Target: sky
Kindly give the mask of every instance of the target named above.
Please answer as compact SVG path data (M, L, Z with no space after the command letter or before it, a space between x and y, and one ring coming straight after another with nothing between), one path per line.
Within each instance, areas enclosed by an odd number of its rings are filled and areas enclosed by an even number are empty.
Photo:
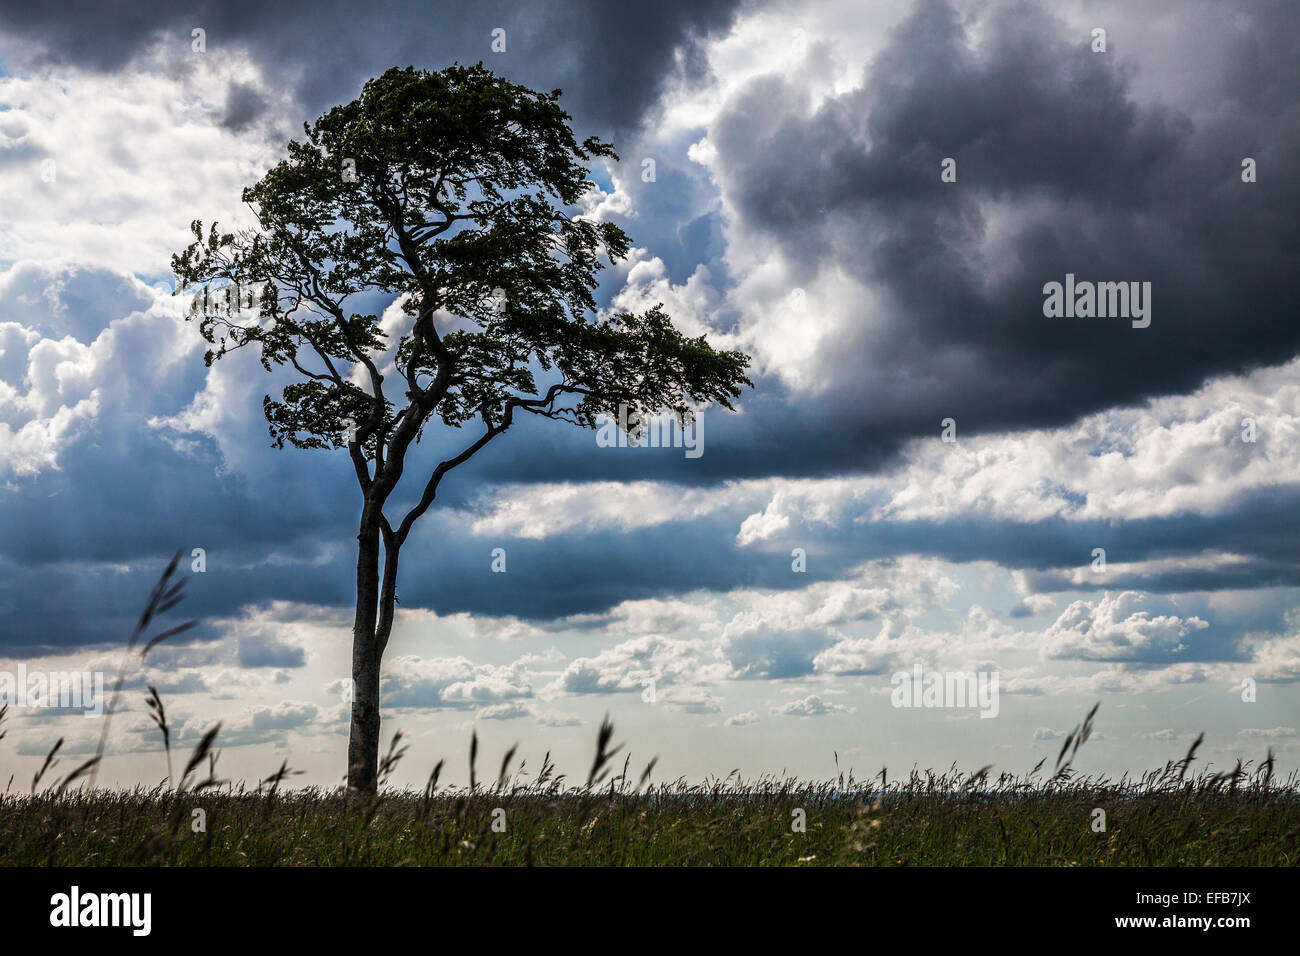
M536 90L560 89L577 133L612 140L622 161L598 161L580 213L624 227L634 247L598 290L602 313L663 306L682 330L752 356L752 382L733 411L704 408L697 457L680 448L604 447L594 432L544 420L522 422L449 478L403 550L397 621L383 669L384 746L398 729L409 749L392 782L417 785L445 757L445 782L465 783L471 731L487 767L516 742L528 773L548 750L562 772L581 777L605 713L637 766L657 756L655 779L897 773L923 767L1029 771L1099 703L1096 731L1076 761L1082 772L1132 775L1181 757L1201 731L1200 765L1221 769L1274 752L1281 772L1300 767L1300 101L1300 16L1288 2L977 2L351 3L76 3L54 8L0 2L0 673L101 672L111 686L136 617L167 558L180 549L188 599L172 614L201 621L129 671L100 783L154 785L168 773L144 689L159 689L179 752L221 721L219 774L256 783L287 761L297 784L336 785L344 776L358 491L345 452L272 449L260 400L292 380L239 352L206 369L202 341L171 289L170 256L188 244L190 220L248 225L239 192L277 162L308 122L391 66L478 63ZM101 719L31 704L10 707L0 741L0 776L21 790L59 737L66 770L96 749ZM899 706L896 673L996 675L997 708ZM1135 282L1146 316L1049 316L1047 284ZM431 435L408 468L428 470L465 436Z

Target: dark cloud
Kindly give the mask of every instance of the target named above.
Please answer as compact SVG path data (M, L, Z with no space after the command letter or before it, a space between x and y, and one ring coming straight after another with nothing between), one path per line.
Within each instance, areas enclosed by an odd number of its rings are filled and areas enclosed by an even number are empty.
M540 540L467 534L438 511L427 516L403 550L399 592L404 609L427 607L443 614L515 615L538 623L607 610L623 601L744 588L787 590L845 577L863 562L916 554L958 562L986 561L1028 572L1030 586L1045 592L1077 590L1073 574L1091 564L1093 547L1105 547L1109 571L1094 586L1171 593L1300 586L1300 552L1293 515L1300 512L1300 486L1254 492L1220 513L1112 522L1016 521L964 518L856 524L848 520L816 529L798 526L747 549L736 545L735 531L752 507L725 509L704 520L678 520L631 532L561 533ZM348 609L354 596L354 557L343 548L327 552L325 542L343 540L351 523L350 496L338 491L336 512L309 516L242 499L230 512L244 516L232 524L221 499L193 499L190 512L173 514L175 525L156 524L131 541L130 561L141 562L141 548L176 540L179 528L204 528L210 541L205 574L191 574L187 601L176 613L206 622L184 641L209 641L219 633L212 620L277 600ZM93 563L0 564L0 644L17 653L88 645L121 646L162 563L161 555L127 572ZM735 665L775 676L792 676L800 670L795 659L770 657L754 644ZM1176 559L1199 555L1208 548L1244 558L1212 567L1180 566ZM125 541L115 550L107 521L96 545L101 561L126 561ZM808 572L791 574L790 551L795 545L808 549ZM491 551L506 548L508 573L491 572ZM76 553L76 537L47 542L49 550ZM1155 568L1123 567L1170 558L1173 563ZM799 656L805 667L819 648L809 645ZM294 666L278 657L253 666Z
M259 634L241 637L238 642L238 659L240 667L249 668L297 668L305 666L306 660L304 648L284 641L271 634Z
M207 56L220 56L231 44L249 49L275 85L291 89L305 108L316 112L355 96L364 80L396 64L440 68L455 60L470 63L481 61L515 81L540 89L561 88L569 94L565 101L583 126L599 133L633 128L669 76L698 74L704 67L693 49L707 33L727 27L740 0L670 0L649 5L557 0L523 5L505 0L470 4L422 0L382 3L347 0L276 2L209 0L184 5L146 0L116 8L89 0L74 0L55 9L13 0L0 2L0 29L13 42L14 55L30 62L64 63L107 71L119 70L159 43L174 50L178 59L192 54L192 30L203 29ZM226 122L245 120L256 113L256 101L245 95ZM506 52L492 52L492 30L506 30Z
M791 287L807 287L809 326L840 322L811 363L818 393L794 393L774 374L758 376L740 417L717 410L707 418L707 454L694 461L671 454L592 454L592 436L536 425L527 442L509 443L474 463L475 474L495 480L653 479L689 484L772 475L806 477L875 471L889 464L907 439L938 433L941 419L956 417L961 435L1067 424L1088 413L1194 389L1210 377L1285 362L1300 351L1300 326L1292 318L1300 287L1300 230L1289 210L1300 207L1300 127L1285 91L1300 88L1300 70L1290 52L1300 40L1300 22L1281 4L1253 6L1248 20L1208 11L1205 35L1223 74L1214 100L1193 117L1134 91L1146 51L1121 41L1104 55L1038 5L992 6L977 33L945 3L926 0L903 22L857 88L811 108L799 78L763 75L735 96L709 133L740 242L752 234L780 249L792 268ZM639 213L625 225L679 284L702 262L721 291L734 282L721 255L719 212L698 212L699 174L660 154L654 186L632 184ZM1126 319L1049 319L1043 315L1043 285L1071 274L1088 281L1150 281L1154 311L1150 328L1135 329ZM816 299L815 278L836 271L865 286L833 302ZM1270 172L1251 185L1240 182L1241 159L1249 154ZM722 301L711 319L720 330L737 322L735 305ZM958 182L940 182L940 161L957 159ZM682 152L701 132L691 131L672 147Z
M756 678L783 679L808 676L814 672L814 660L818 653L834 645L835 639L824 631L806 630L790 632L761 629L730 637L724 643L724 652L737 677L744 679Z
M225 112L221 121L222 125L234 131L239 131L249 126L261 116L267 105L266 99L252 86L238 83L232 85L228 92Z
M1281 362L1300 351L1300 325L1292 319L1300 289L1300 228L1290 210L1300 207L1300 126L1294 119L1294 99L1277 92L1300 87L1300 69L1292 53L1300 37L1300 21L1285 6L1263 5L1241 32L1226 31L1220 48L1231 83L1221 94L1228 108L1191 117L1134 97L1131 77L1142 68L1142 51L1129 48L1127 58L1091 53L1087 41L1035 5L994 6L974 41L971 28L946 3L927 0L899 28L858 89L830 99L813 112L798 81L762 76L736 98L710 135L740 224L779 245L795 271L793 284L811 287L819 271L838 271L872 287L878 301L818 303L809 291L808 322L825 321L825 312L846 308L850 319L823 346L815 367L827 389L800 408L764 407L710 465L748 473L762 459L771 471L793 474L877 467L903 437L935 433L942 417L955 416L966 433L1066 423L1088 412L1196 388L1206 377ZM1090 280L1139 280L1153 283L1153 322L1141 330L1120 319L1045 319L1042 286L1067 274ZM779 435L786 453L765 456L744 450L762 433ZM1241 158L1252 155L1270 173L1251 185L1239 181ZM958 182L940 182L940 162L957 159Z

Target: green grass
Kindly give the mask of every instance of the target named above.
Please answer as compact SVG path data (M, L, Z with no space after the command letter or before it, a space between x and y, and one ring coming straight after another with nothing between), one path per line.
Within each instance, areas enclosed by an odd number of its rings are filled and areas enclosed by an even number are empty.
M602 721L588 778L582 786L567 784L546 755L537 773L509 769L516 749L506 752L494 785L477 781L478 736L470 737L469 788L438 788L443 761L435 767L423 792L383 789L406 751L397 733L380 764L381 790L374 796L282 787L293 773L286 764L251 791L216 778L220 723L206 732L173 782L170 729L162 699L151 686L146 703L166 756L168 782L152 790L113 791L94 786L126 675L157 643L193 627L192 621L145 640L150 625L181 600L184 582L172 583L180 552L161 575L131 639L106 712L97 754L58 777L60 738L24 794L0 793L0 864L20 866L290 866L599 865L603 866L776 865L1290 866L1300 861L1300 777L1275 778L1272 752L1254 769L1239 762L1231 772L1188 774L1203 734L1182 758L1134 779L1081 778L1072 767L1081 746L1090 739L1097 705L1065 740L1050 773L1041 772L1046 758L1026 774L913 771L906 779L840 777L820 782L767 778L744 782L735 774L694 786L683 781L652 784L653 759L633 785L628 758L614 776L613 725ZM0 706L0 740L6 736L7 706Z
M418 793L388 793L371 802L312 791L267 795L215 793L188 795L111 792L4 799L0 807L0 861L8 865L425 866L462 865L907 865L1216 866L1296 864L1300 822L1300 800L1256 791L1186 791L1123 797L1111 789L1080 786L1052 793L955 796L919 788L882 799L833 796L830 788L787 783L746 793L730 788L668 788L640 794L548 796L525 792L449 794L427 800ZM1107 809L1106 832L1092 831L1093 808ZM791 832L794 808L806 813L806 833ZM195 807L206 812L206 832L191 832ZM505 833L492 831L495 809L504 809Z
M282 790L286 767L252 793L208 779L194 788L117 791L84 787L0 797L0 862L11 865L339 866L552 865L883 865L1184 866L1295 865L1300 858L1300 797L1296 777L1273 781L1271 758L1256 769L1188 777L1189 755L1135 781L1075 777L1063 752L1052 774L990 777L987 769L971 774L914 772L904 781L859 781L850 776L816 784L768 778L746 784L734 776L698 785L632 783L626 771L605 781L610 754L599 746L588 784L571 788L545 760L540 775L525 781L522 767L507 778L508 756L496 785L438 789L435 772L424 792L385 790L370 798L315 789ZM195 833L195 809L204 811L206 828ZM1105 811L1105 831L1094 831L1097 808ZM796 810L803 810L804 832L795 832ZM607 744L613 728L605 724L600 739Z

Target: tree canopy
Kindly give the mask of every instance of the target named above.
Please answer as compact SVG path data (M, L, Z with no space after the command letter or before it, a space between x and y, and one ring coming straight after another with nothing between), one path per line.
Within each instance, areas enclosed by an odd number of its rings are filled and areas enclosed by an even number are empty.
M688 416L688 403L718 403L730 409L746 380L747 357L680 334L663 310L597 315L594 293L602 266L626 257L630 240L618 226L571 213L591 184L586 163L601 156L617 159L612 147L593 137L577 143L556 91L540 94L508 82L478 64L433 72L397 67L366 83L359 99L331 109L288 145L288 156L242 194L258 225L229 233L193 221L194 242L173 258L173 270L185 286L203 288L197 314L209 364L236 349L256 345L264 368L290 364L300 377L263 405L276 446L349 449L361 487L382 506L401 474L406 450L435 415L449 427L480 421L479 437L433 472L423 500L398 529L402 538L429 503L443 474L511 426L517 411L594 427L597 414L615 416L622 404L636 417L667 409ZM352 311L368 293L369 303L402 301L402 327L381 326L381 314ZM400 377L400 393L385 380Z

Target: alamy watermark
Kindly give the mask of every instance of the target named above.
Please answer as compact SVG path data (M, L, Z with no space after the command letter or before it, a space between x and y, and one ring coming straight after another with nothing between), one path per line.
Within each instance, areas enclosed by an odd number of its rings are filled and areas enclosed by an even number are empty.
M72 885L68 893L55 893L50 899L51 909L49 920L51 926L58 928L99 927L128 927L136 938L150 935L152 902L151 893L145 892L118 893L104 892L82 892L78 885Z
M701 412L697 409L689 409L683 417L669 411L653 417L642 414L635 418L627 403L620 403L617 419L600 413L596 417L597 432L596 439L598 447L618 447L683 448L686 459L697 459L703 454L703 430Z
M1107 282L1076 281L1073 273L1066 273L1064 284L1054 281L1047 282L1042 289L1044 297L1043 315L1050 318L1131 318L1132 328L1146 328L1151 324L1152 285L1151 281Z
M58 672L28 671L25 664L19 663L17 673L0 670L0 704L8 704L16 708L32 707L41 708L81 709L86 717L101 717L104 712L104 672Z
M924 672L919 660L910 672L900 671L893 674L890 681L894 688L891 694L891 704L897 708L979 708L981 718L993 718L999 714L999 676L996 671L962 672Z

